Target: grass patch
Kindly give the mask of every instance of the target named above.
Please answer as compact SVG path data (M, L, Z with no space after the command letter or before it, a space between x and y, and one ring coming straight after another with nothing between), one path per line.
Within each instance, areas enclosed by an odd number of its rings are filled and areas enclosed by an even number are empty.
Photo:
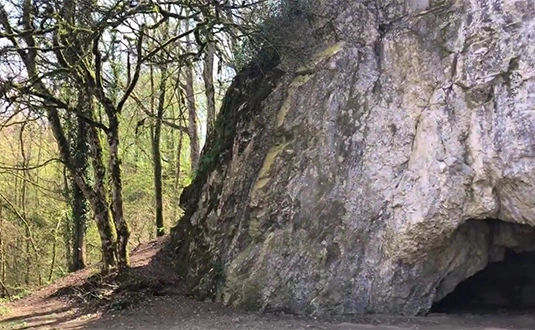
M20 320L18 321L14 321L2 324L1 322L0 325L0 329L3 330L8 330L16 328L24 328L27 326L27 322L25 321Z
M7 305L8 301L7 303L4 299L1 299L0 302L0 317L5 315L9 313L10 313L10 309Z

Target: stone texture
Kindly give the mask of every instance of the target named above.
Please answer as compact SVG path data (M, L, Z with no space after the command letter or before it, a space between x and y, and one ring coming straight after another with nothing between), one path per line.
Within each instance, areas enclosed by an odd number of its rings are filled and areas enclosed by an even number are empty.
M180 272L185 276L192 294L201 298L213 297L240 308L259 310L276 310L315 315L383 313L412 315L426 313L432 305L454 289L456 285L485 267L489 261L502 260L504 248L533 251L533 230L535 219L535 2L523 0L419 0L329 1L313 1L306 16L287 23L287 44L305 55L290 51L267 55L239 74L226 97L216 131L209 139L198 176L181 198L186 213L174 230L171 248L175 251ZM501 220L498 225L485 219Z

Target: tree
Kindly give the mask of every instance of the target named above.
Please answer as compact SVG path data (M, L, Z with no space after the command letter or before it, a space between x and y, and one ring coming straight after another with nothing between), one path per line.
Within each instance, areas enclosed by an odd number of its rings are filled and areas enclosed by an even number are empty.
M220 42L229 36L240 38L250 32L248 19L240 20L237 16L249 17L258 3L252 0L240 1L172 1L146 0L138 2L86 0L13 0L0 3L0 97L7 114L15 108L21 113L30 114L41 122L45 119L57 145L57 153L67 173L72 220L72 270L84 267L84 235L89 214L94 217L99 234L103 271L107 271L117 265L120 271L128 267L128 245L130 230L124 214L122 168L123 143L123 117L133 112L127 108L144 102L136 97L137 83L149 68L157 72L158 88L154 88L151 98L156 106L149 109L141 106L144 114L153 120L151 139L157 231L159 235L163 234L163 215L165 172L161 151L167 127L172 129L176 161L173 169L175 190L178 184L184 135L189 138L191 165L196 169L199 159L201 138L199 130L198 101L195 96L195 65L202 59L208 126L212 128L215 116L215 103L213 79L213 66L220 53ZM172 33L154 33L168 26L179 27ZM13 215L19 212L17 204L12 204L16 207L7 207ZM25 185L30 179L28 173L21 175ZM179 102L179 96L184 94L185 103ZM31 253L32 246L25 246L27 254ZM170 79L171 73L183 72ZM19 220L28 220L23 213ZM173 114L171 119L165 115L169 112ZM52 226L56 234L58 226ZM173 99L174 106L168 106Z
M3 29L0 35L11 44L3 49L19 57L25 71L24 79L10 78L2 84L11 97L33 109L43 108L59 147L61 158L76 184L90 204L98 224L102 244L103 270L106 271L117 262L120 270L128 266L127 246L129 235L128 226L122 215L121 174L119 154L119 116L123 106L138 78L140 62L136 65L137 69L119 102L113 103L105 86L103 77L105 73L100 42L107 29L112 27L119 20L126 20L125 16L111 9L106 12L105 18L98 21L78 23L76 19L77 15L86 11L99 12L99 7L92 6L83 1L67 0L60 4L45 1L41 3L24 0L20 3L20 12L9 15L4 5L0 5L0 25ZM60 110L75 114L80 119L88 123L87 136L95 182L92 187L76 165L76 161L71 154L72 147L60 116ZM66 85L78 91L78 107L58 89L58 85ZM107 168L103 162L103 149L97 128L106 134L109 157ZM95 120L95 111L92 102L95 98L106 115L106 124ZM110 204L108 207L105 185L106 173L111 187ZM141 58L141 45L143 38L143 29L137 36L137 55ZM22 30L15 26L16 22L21 22ZM83 45L91 44L91 52ZM50 52L54 55L54 62L50 61ZM108 218L111 210L113 226Z

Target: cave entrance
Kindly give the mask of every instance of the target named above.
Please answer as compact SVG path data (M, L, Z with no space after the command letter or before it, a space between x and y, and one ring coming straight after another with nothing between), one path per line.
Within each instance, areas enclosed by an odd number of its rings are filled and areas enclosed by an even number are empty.
M516 252L508 248L502 261L490 262L484 269L462 282L449 294L433 305L431 312L440 313L487 313L521 311L535 311L535 251L529 252Z

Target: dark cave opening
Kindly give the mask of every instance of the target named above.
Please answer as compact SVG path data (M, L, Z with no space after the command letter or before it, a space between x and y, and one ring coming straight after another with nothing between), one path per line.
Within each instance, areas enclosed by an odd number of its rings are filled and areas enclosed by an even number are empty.
M487 313L521 311L535 311L535 251L518 253L510 249L506 249L504 261L490 262L484 269L462 282L449 294L432 306L431 313Z

